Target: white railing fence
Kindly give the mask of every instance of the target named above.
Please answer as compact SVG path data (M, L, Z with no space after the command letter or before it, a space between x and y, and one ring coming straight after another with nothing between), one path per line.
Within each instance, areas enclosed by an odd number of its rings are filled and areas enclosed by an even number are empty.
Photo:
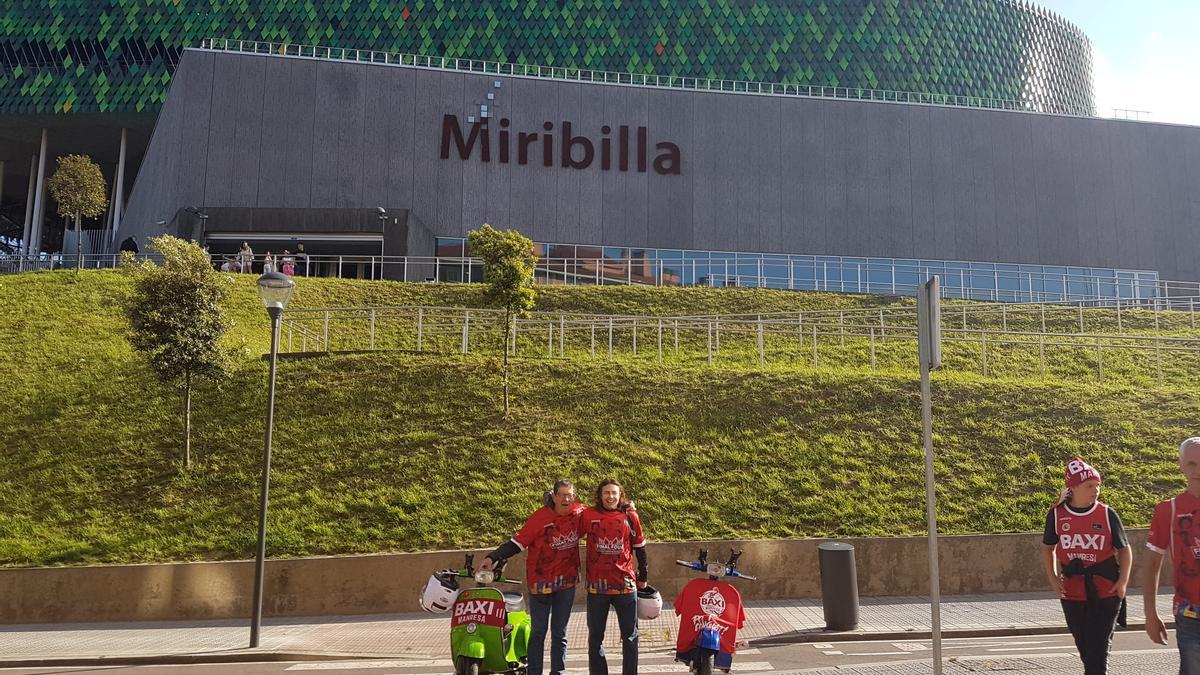
M913 371L916 361L915 311L909 306L764 314L692 316L620 316L559 313L535 313L512 319L506 344L503 312L498 310L444 307L397 307L289 309L284 315L281 349L284 353L396 351L430 354L502 355L506 347L510 355L523 358L627 360L664 364L709 363L819 367L869 368L873 371ZM943 312L946 370L993 376L1077 378L1191 386L1190 374L1200 363L1200 334L1195 334L1194 312L1036 305L1021 307L1001 305L994 307L948 307Z

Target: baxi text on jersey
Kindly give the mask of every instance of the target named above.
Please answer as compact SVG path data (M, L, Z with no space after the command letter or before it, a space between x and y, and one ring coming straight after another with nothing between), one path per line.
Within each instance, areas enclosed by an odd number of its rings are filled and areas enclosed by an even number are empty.
M1105 550L1107 538L1104 534L1062 534L1060 537L1060 546L1065 550Z

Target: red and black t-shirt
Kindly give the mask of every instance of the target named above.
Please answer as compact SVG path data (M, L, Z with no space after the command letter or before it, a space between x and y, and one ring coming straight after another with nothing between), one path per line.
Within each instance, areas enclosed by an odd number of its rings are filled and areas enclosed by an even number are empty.
M636 592L636 576L633 549L645 546L645 539L639 516L634 509L612 511L590 507L583 511L580 523L580 536L587 537L587 576L589 593L607 595L618 595Z
M544 594L574 587L577 581L580 562L579 549L579 518L584 508L581 504L575 504L567 515L559 515L553 507L542 507L532 514L512 540L518 547L527 552L526 567L527 583L531 594Z
M1175 593L1172 612L1178 614L1189 607L1200 607L1200 499L1186 492L1160 503L1154 508L1147 544L1148 548L1160 554L1169 554L1173 566Z
M1099 501L1084 509L1077 509L1064 502L1049 511L1043 540L1046 545L1053 545L1060 567L1066 567L1076 560L1086 568L1100 564L1115 556L1116 551L1128 545L1124 531L1117 513ZM1087 600L1085 575L1080 574L1062 576L1062 599L1080 601ZM1098 597L1106 598L1115 596L1115 581L1099 575L1092 575Z
M675 614L681 617L676 649L679 654L686 653L695 646L697 635L702 628L713 628L721 634L720 653L731 654L735 652L736 631L744 626L746 615L739 593L731 584L709 579L695 579L687 583L674 603Z

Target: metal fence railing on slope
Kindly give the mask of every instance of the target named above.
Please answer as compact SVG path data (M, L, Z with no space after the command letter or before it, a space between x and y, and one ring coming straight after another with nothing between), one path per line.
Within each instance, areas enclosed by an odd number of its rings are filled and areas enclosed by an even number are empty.
M525 358L633 360L667 365L697 363L757 366L839 367L895 371L914 371L916 362L915 314L908 306L781 313L654 317L537 312L512 320L508 348L511 355ZM1077 324L1080 308L1047 306L1015 308L1003 305L992 307L943 308L944 369L990 376L1084 378L1096 380L1190 384L1189 374L1200 365L1200 334L1194 335L1195 316L1186 312L1123 310L1120 331L1111 330L1118 320L1116 308L1082 310L1083 325ZM433 354L503 354L504 319L501 310L444 307L379 307L361 308L293 309L284 313L283 352L403 351Z

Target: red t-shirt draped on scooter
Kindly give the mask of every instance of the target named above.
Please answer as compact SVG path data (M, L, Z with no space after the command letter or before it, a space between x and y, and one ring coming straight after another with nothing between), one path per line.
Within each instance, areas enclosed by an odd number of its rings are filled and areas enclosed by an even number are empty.
M645 547L646 542L638 513L633 509L611 511L588 506L582 514L579 533L587 538L587 576L589 593L604 595L618 595L635 592L637 588L633 548Z
M559 515L552 507L542 507L533 513L512 540L518 547L527 552L526 577L528 587L531 594L545 594L574 587L577 581L580 562L578 543L580 534L579 527L579 518L585 507L579 504L574 504L567 515Z
M715 627L721 634L720 652L727 654L735 653L736 631L744 626L746 615L738 590L730 584L705 578L692 580L686 585L674 602L675 614L686 618L681 622L678 634L676 652L681 653L688 652L695 646L700 629L709 625Z

